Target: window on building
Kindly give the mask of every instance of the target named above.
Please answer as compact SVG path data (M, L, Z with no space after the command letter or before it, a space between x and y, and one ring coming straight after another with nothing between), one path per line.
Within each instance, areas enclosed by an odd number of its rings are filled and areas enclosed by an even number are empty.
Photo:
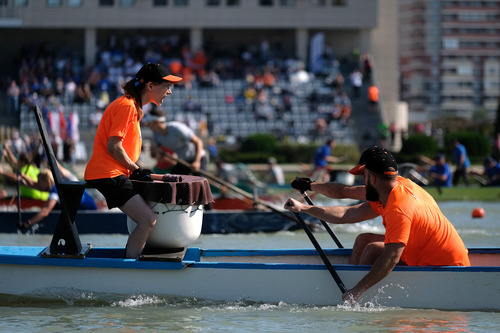
M273 0L259 0L259 5L262 6L273 6Z
M458 14L458 20L461 21L485 21L487 20L487 16L486 13L476 12L462 12Z
M280 5L284 7L291 7L295 6L295 0L280 0Z
M438 96L433 96L430 98L430 102L433 104L439 104L440 100L440 97Z
M28 0L14 0L13 5L14 3L14 7L26 7L28 4Z
M188 2L190 1L186 0L174 0L174 5L177 6L188 6L189 4Z
M153 2L153 6L167 6L168 4L168 0L154 0Z
M459 45L459 43L458 39L454 38L444 38L443 41L443 47L446 49L458 49Z
M123 7L133 7L135 4L135 0L120 0L120 6Z
M226 0L226 6L239 6L240 4L240 0Z
M346 6L347 4L347 0L332 0L332 5L335 6Z
M80 7L82 4L82 0L67 0L67 6L70 7Z
M328 0L310 0L310 5L312 6L321 7L325 7L327 3Z
M457 66L457 74L460 75L469 75L473 74L472 66L470 65L461 65Z
M220 0L206 0L206 5L209 6L220 6Z
M114 0L99 0L99 5L102 6L114 6Z
M47 7L61 7L62 5L62 0L47 0Z

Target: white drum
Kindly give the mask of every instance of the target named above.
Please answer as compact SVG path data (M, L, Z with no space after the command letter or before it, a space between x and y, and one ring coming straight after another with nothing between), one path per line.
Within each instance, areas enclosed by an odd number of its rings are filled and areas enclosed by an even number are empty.
M157 248L179 248L186 247L198 239L201 233L203 216L203 205L196 206L169 204L147 201L150 206L157 215L157 221L145 245ZM135 229L136 223L128 217L127 222L128 229L130 234Z

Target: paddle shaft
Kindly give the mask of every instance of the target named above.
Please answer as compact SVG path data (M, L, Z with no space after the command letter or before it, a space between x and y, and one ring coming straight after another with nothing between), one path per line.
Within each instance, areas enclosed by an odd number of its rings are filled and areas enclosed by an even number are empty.
M16 174L17 181L16 182L17 196L17 200L18 218L18 225L21 225L22 221L21 214L21 203L20 184L20 171L21 170L17 169Z
M320 221L327 231L336 244L339 248L344 248L343 246L339 240L326 222L320 219ZM309 197L305 191L300 191L300 192L305 199L308 204L314 206L314 205L312 201Z
M216 176L205 170L201 169L198 172L202 175L222 185L235 192L244 196L245 197L250 199L256 203L267 207L273 211L295 222L298 222L291 215L287 214L283 211L278 209L267 203L257 198L253 195L230 183ZM187 167L191 167L191 164L177 157L171 157L179 163Z
M320 256L331 275L342 293L346 293L347 289L339 276L328 259L325 253L319 244L309 228L300 215L301 214L294 212L295 215L299 223L306 233L316 250Z

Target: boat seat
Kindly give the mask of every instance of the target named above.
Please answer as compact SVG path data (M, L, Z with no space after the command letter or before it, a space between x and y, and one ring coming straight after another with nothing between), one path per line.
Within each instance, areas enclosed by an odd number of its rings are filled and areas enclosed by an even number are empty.
M91 248L90 244L82 246L75 222L76 215L85 189L90 187L85 181L71 181L63 179L59 170L42 114L39 107L35 105L33 110L47 157L49 166L51 170L60 200L61 212L50 246L43 251L42 257L83 258Z
M155 261L178 262L182 262L182 261L188 247L167 249L163 248L159 249L149 247L145 247L144 251L140 256L139 260L144 261Z

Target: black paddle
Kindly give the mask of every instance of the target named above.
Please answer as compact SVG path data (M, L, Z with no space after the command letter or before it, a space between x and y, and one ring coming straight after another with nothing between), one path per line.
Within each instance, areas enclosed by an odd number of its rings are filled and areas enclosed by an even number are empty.
M300 215L299 213L294 212L295 215L299 223L304 230L320 256L331 275L342 293L346 293L347 289L339 276L328 259L325 253L319 244L311 231ZM287 201L287 205L291 205L291 203Z
M16 180L17 196L17 200L18 218L18 227L22 225L21 208L21 204L20 185L20 171L18 168L16 171Z
M340 241L339 240L326 222L320 219L320 221L327 231L336 244L339 248L344 248ZM300 192L301 194L305 199L308 204L314 206L313 202L311 200L307 194L306 192L301 190Z

